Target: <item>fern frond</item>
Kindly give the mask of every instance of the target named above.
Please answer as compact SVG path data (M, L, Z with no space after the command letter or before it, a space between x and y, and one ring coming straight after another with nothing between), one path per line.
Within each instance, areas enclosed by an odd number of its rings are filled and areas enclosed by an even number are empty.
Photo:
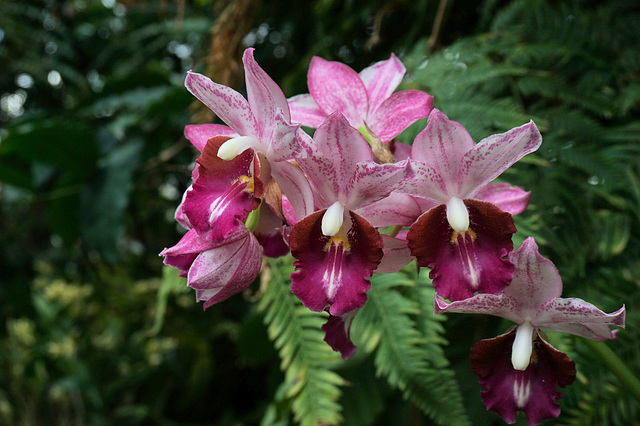
M370 351L375 346L375 363L377 375L385 377L391 386L403 391L404 396L420 408L438 424L468 424L459 388L452 371L447 368L448 363L442 352L441 345L445 340L440 334L443 330L440 322L424 312L431 309L433 297L432 290L426 286L417 287L415 282L402 273L391 274L374 276L367 303L354 320L353 335L360 336L361 347ZM401 289L419 295L421 303L429 299L428 306L419 306L416 302L402 294ZM415 318L419 318L419 325Z
M338 361L338 357L323 340L324 336L321 327L327 318L325 314L311 311L303 306L292 293L289 283L289 277L293 269L291 257L270 261L270 268L262 273L271 274L266 291L258 306L258 310L264 313L268 334L281 358L281 368L285 374L285 379L276 393L276 403L289 404L295 421L303 425L315 426L319 424L333 425L342 422L341 407L338 401L341 394L340 386L344 385L344 379L329 368ZM268 414L273 415L273 409Z

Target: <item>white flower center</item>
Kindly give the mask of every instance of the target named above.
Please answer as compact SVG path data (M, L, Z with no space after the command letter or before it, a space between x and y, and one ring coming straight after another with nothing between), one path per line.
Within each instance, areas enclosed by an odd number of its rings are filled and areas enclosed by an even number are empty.
M446 211L447 219L451 227L457 232L463 232L468 230L469 226L469 214L467 209L463 201L459 198L455 197L451 197L446 204Z
M228 161L233 159L247 149L257 147L260 145L258 140L252 136L242 136L230 139L222 144L219 149L217 154L219 158L223 159Z
M517 370L524 371L529 365L532 352L533 332L535 328L529 321L526 321L519 326L518 326L512 348L512 357L511 357L513 368Z
M343 204L337 201L329 207L324 214L322 220L322 233L326 236L335 236L339 231L342 226L344 218L343 215L345 207Z

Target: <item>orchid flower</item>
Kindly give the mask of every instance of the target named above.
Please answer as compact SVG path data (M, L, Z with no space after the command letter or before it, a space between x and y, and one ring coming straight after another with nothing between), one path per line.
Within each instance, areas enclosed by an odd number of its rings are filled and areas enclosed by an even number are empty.
M186 88L229 126L209 125L187 127L185 134L200 150L207 138L223 134L232 137L221 146L217 154L221 159L232 160L247 150L255 151L270 165L262 164L263 168L269 172L265 174L263 182L267 183L272 174L284 193L296 194L292 199L292 204L298 214L313 206L312 194L300 169L288 161L307 156L315 153L314 141L301 129L299 124L292 124L288 103L282 91L278 86L257 63L251 48L245 50L243 57L247 95L247 100L238 92L226 86L213 82L208 77L189 71L185 83Z
M485 390L480 394L486 407L496 412L508 423L515 422L517 410L525 411L529 424L535 424L557 417L560 411L559 401L561 394L554 388L572 383L575 378L575 369L572 361L563 353L555 349L544 340L540 328L566 332L598 341L614 338L618 330L610 330L609 325L624 327L625 306L608 315L588 302L575 298L561 298L562 284L560 275L551 261L541 256L533 238L529 236L516 251L510 253L509 258L515 267L512 284L500 295L480 294L465 300L448 303L435 297L435 312L483 313L502 317L518 324L515 329L494 339L480 341L472 349L471 360L474 372L480 376L480 383Z
M511 236L516 231L510 212L516 213L524 209L528 201L528 194L522 190L502 184L486 186L523 156L538 149L541 142L540 132L532 122L501 134L490 136L476 145L466 130L458 123L450 120L435 108L430 115L426 128L418 134L412 147L411 162L415 168L416 178L399 189L414 196L427 198L439 204L420 216L410 229L407 238L411 252L417 259L418 265L432 268L430 276L439 295L449 300L462 300L478 292L498 294L510 283L514 267L505 257L512 248ZM478 200L478 197L505 205L509 213L490 202Z
M369 278L383 257L383 240L377 230L362 216L355 212L358 208L388 196L398 183L407 178L411 170L407 162L381 165L374 162L371 150L362 135L352 127L341 113L335 112L317 130L313 137L322 156L303 158L297 161L306 174L314 190L315 204L318 210L308 215L293 226L290 236L290 245L297 270L292 275L292 292L310 309L316 311L328 310L331 315L340 316L360 308L366 302L366 293L370 286Z
M393 53L389 60L378 62L358 73L346 65L338 62L330 62L318 57L313 58L309 67L308 78L309 94L299 95L289 99L292 121L317 129L331 113L337 111L341 112L352 126L364 132L367 127L383 142L389 142L415 121L428 115L433 106L433 97L420 91L410 90L393 93L402 80L406 69Z
M247 288L255 279L260 271L262 260L262 252L259 244L254 235L243 226L238 228L222 242L214 243L203 237L194 229L189 230L175 246L163 250L160 255L165 257L164 263L180 270L180 276L186 276L188 285L196 290L196 300L205 301L204 309L223 301Z

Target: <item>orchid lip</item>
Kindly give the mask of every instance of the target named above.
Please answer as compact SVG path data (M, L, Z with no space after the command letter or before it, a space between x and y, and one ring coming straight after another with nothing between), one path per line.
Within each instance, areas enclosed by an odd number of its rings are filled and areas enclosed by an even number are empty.
M344 212L345 206L339 201L337 201L329 207L324 214L322 219L322 223L321 227L323 235L332 237L336 235L340 230L342 226L344 218Z
M464 232L468 230L469 226L469 214L467 208L464 203L460 198L455 197L451 197L446 204L446 213L447 219L451 227L457 232Z
M530 321L526 321L519 326L518 326L512 348L512 355L511 360L514 369L522 371L526 370L530 362L532 352L533 332L535 328Z
M259 141L255 137L251 136L242 136L230 139L222 144L219 149L217 154L219 158L228 161L233 159L245 151L245 150L259 146Z

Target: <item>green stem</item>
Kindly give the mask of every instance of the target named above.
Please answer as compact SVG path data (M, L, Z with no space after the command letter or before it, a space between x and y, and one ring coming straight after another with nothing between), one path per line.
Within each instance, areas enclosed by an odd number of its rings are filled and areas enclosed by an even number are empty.
M615 352L608 347L606 343L602 342L596 342L586 338L582 339L586 346L603 361L610 371L618 378L620 382L628 391L632 393L637 400L640 401L640 381L618 356L617 356Z

